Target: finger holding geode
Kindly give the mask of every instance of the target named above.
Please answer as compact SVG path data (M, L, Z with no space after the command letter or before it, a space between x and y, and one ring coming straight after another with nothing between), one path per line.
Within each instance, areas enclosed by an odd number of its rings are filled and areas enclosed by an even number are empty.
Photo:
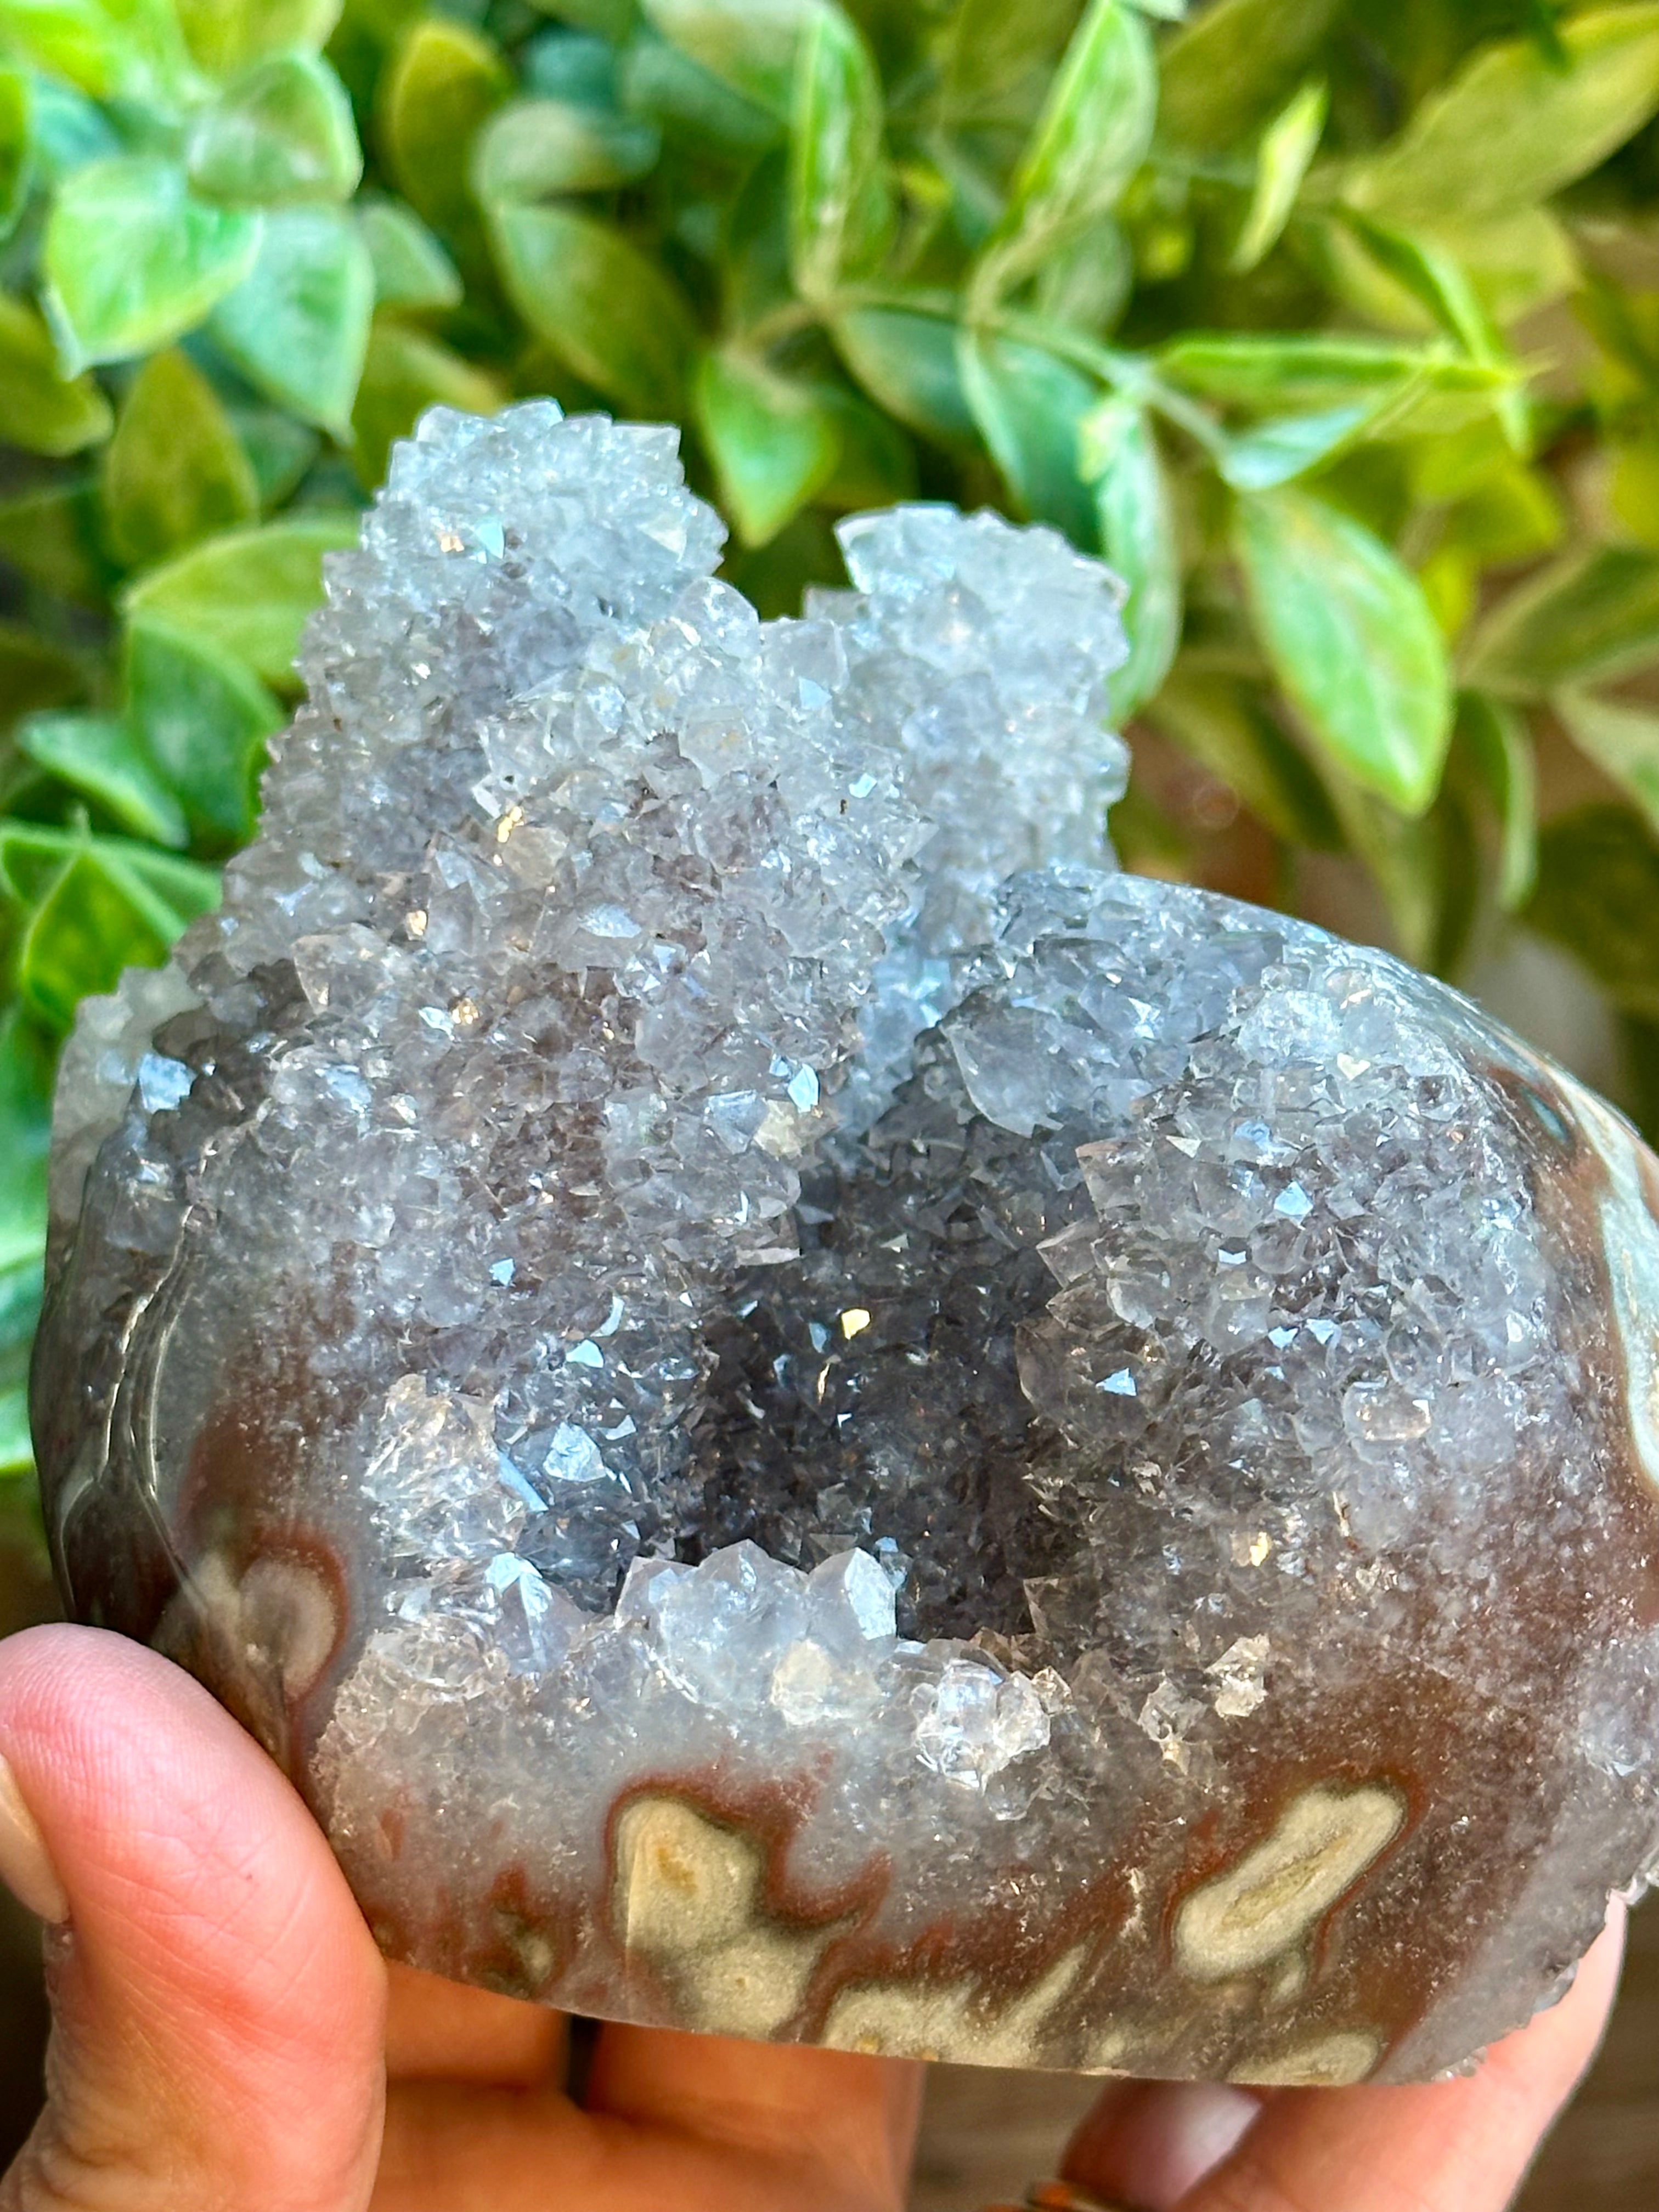
M54 1547L71 1604L181 1658L260 1733L314 1805L386 1948L428 1966L592 2013L708 2030L971 2060L1295 2082L1418 2078L1459 2063L1557 1992L1607 1904L1659 1853L1659 1431L1654 1410L1659 1170L1620 1119L1455 995L1381 954L1200 891L1113 874L1103 826L1125 758L1103 722L1121 592L1052 533L915 508L844 527L854 592L815 597L803 622L765 623L716 575L719 524L682 486L671 433L562 419L544 404L483 422L439 412L405 447L306 646L307 703L272 752L264 831L167 968L83 1009L61 1079L49 1293L32 1401Z

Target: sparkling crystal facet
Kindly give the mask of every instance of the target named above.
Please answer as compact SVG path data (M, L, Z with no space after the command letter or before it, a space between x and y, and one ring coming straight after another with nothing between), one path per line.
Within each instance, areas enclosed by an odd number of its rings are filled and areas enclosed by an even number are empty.
M1103 722L1121 637L1115 585L1048 532L918 507L844 526L853 589L765 624L714 572L719 526L683 489L672 433L562 418L545 403L486 422L439 411L405 447L306 646L307 703L275 750L263 833L169 966L86 1006L65 1058L53 1168L52 1279L33 1401L53 1540L74 1606L179 1656L247 1720L307 1791L386 1946L426 1966L603 2014L954 2058L1289 2081L1417 2078L1456 2064L1554 1994L1620 1885L1659 1855L1658 1170L1618 1117L1453 994L1376 953L1200 891L1114 874L1101 830L1126 759Z

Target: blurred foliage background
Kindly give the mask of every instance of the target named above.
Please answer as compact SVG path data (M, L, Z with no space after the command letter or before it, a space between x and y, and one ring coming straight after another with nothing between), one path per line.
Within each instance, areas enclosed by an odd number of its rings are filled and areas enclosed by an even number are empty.
M80 998L164 949L216 896L216 864L253 831L263 748L292 696L291 659L328 550L348 542L393 441L434 401L484 410L525 393L685 424L690 474L732 525L729 572L768 614L795 610L805 582L840 579L836 514L914 495L999 505L1103 553L1127 581L1133 653L1116 689L1139 772L1112 825L1127 861L1339 921L1454 978L1528 940L1565 949L1553 987L1607 1008L1620 1057L1595 1070L1652 1127L1659 1102L1659 5L1505 0L0 0L0 1469L27 1468L23 1375L40 1292L46 1125L53 1054Z

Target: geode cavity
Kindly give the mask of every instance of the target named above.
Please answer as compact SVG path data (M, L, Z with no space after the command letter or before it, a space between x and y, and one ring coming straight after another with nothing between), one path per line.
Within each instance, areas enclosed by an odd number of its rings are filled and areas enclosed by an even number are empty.
M330 586L304 657L308 701L274 751L263 833L170 964L83 1008L59 1090L50 1290L33 1396L50 1525L71 1606L181 1659L248 1722L307 1792L387 1950L434 1969L611 2017L961 2059L1289 2082L1419 2078L1458 2063L1553 1996L1622 1886L1659 1854L1658 1168L1614 1115L1459 998L1377 953L1200 891L1115 874L1101 830L1125 757L1103 722L1121 635L1114 582L1047 532L912 507L844 526L854 589L769 624L714 574L719 526L682 487L672 436L536 405L489 421L430 415Z

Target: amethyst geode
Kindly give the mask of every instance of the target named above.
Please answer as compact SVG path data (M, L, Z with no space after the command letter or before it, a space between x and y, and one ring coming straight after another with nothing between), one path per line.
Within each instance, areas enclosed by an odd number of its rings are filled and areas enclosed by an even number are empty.
M717 520L682 488L672 435L534 406L487 422L439 411L405 447L306 645L307 702L273 752L263 833L170 964L83 1008L59 1089L49 1293L33 1397L50 1526L71 1606L180 1658L249 1723L307 1792L387 1950L432 1968L603 2015L947 2058L1290 2082L1418 2078L1457 2064L1558 1993L1606 1906L1659 1855L1658 1170L1622 1121L1464 1001L1382 955L1200 891L1115 874L1102 830L1126 757L1103 724L1122 636L1114 580L1047 532L915 507L843 526L854 589L766 624L720 581Z

